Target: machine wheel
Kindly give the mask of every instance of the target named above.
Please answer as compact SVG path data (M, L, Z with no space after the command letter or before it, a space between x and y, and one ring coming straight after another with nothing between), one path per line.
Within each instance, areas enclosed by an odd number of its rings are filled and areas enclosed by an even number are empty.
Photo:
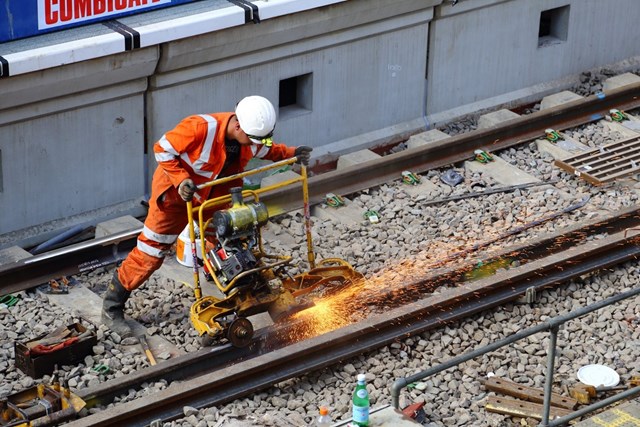
M232 321L228 328L227 337L233 346L238 347L244 347L248 345L251 341L253 336L253 327L251 323L248 319L240 317Z

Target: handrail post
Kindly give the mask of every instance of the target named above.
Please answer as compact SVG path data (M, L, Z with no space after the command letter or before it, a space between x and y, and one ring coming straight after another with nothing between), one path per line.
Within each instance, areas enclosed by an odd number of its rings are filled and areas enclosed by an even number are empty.
M550 327L550 340L548 349L547 368L545 385L544 390L544 399L542 419L540 426L544 427L548 427L549 423L550 409L554 369L556 348L558 331L560 326L556 324Z
M402 389L408 385L406 378L399 378L393 383L391 391L392 399L392 404L395 409L400 409L399 406L399 396Z

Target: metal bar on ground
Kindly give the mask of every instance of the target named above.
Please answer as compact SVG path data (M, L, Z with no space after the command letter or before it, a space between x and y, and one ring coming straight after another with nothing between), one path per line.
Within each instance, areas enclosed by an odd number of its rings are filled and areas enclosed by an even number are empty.
M503 187L493 188L483 191L462 194L454 196L431 200L423 202L424 205L428 206L436 204L478 197L500 193L507 193L522 189L526 189L539 186L552 185L558 183L558 180L549 180L551 181L529 183Z

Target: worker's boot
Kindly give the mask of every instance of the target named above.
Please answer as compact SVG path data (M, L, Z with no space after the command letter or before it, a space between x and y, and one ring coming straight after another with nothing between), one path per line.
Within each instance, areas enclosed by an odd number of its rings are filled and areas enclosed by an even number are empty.
M124 307L126 302L130 295L130 291L126 290L119 281L117 271L115 271L112 279L107 288L103 301L102 322L122 338L133 337L133 331L126 322L124 316Z

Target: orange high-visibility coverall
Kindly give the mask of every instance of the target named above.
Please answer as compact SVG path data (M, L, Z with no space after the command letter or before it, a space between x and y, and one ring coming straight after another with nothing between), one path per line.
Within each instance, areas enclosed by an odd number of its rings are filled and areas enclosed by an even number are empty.
M279 143L269 147L257 144L241 145L238 159L222 171L226 159L225 140L227 126L234 113L216 113L190 116L184 119L172 130L163 135L154 145L154 152L158 165L152 180L152 189L148 213L142 233L138 236L137 245L129 254L118 269L118 278L125 289L132 291L146 281L162 264L164 257L188 222L186 204L178 194L177 188L184 179L190 178L197 185L225 176L229 176L243 171L250 159L254 157L277 161L293 157L296 149ZM212 197L228 194L231 187L242 186L242 180L236 180L226 184L214 187ZM197 206L210 196L211 187L198 191L194 194L193 205Z

